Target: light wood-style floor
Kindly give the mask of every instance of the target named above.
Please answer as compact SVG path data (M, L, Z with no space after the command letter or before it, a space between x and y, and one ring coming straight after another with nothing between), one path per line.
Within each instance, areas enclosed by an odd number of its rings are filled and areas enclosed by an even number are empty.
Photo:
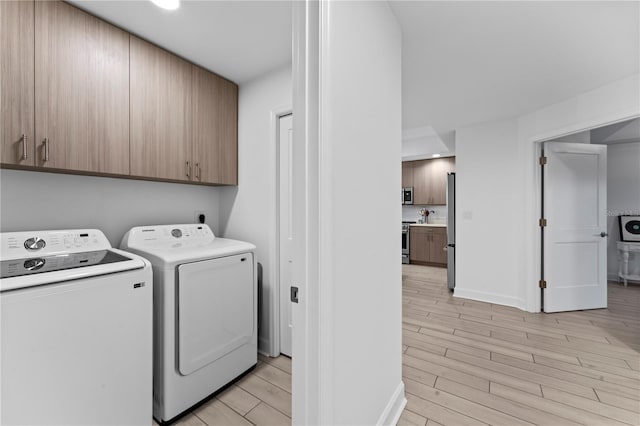
M608 309L550 314L532 314L513 308L454 298L446 288L446 270L409 265L403 267L403 376L408 404L398 425L464 425L487 424L512 425L534 424L543 425L640 425L640 286L630 285L626 288L616 283L609 283Z
M283 355L277 358L270 358L260 355L257 367L250 373L228 389L179 420L174 425L191 426L270 425L291 425L291 360Z
M626 288L616 283L609 283L609 309L555 314L531 314L513 308L454 298L446 287L446 269L413 265L403 265L403 376L408 404L398 424L403 425L543 425L640 425L640 286L631 284ZM291 421L291 360L285 357L269 358L261 356L257 370L177 423L181 425L289 425Z

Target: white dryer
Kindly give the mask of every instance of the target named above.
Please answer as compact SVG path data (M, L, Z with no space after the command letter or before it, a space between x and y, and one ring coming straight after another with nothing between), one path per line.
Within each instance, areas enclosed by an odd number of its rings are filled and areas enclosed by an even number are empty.
M207 224L189 224L183 225L144 226L132 228L122 239L121 249L139 254L151 262L153 269L154 291L154 417L161 422L170 421L254 367L257 362L257 276L254 256L255 246L247 242L217 238Z

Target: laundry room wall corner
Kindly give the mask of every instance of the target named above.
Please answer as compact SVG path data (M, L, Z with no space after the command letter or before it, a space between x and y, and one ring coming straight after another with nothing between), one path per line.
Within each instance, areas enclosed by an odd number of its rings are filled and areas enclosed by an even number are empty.
M256 260L263 266L262 298L259 302L261 307L259 343L259 351L271 355L277 355L274 333L279 324L274 322L274 313L272 308L277 301L276 260L276 149L272 126L273 111L279 111L292 104L292 88L291 65L289 64L279 69L275 70L239 86L238 115L238 186L221 189L220 210L220 236L247 241L257 245Z

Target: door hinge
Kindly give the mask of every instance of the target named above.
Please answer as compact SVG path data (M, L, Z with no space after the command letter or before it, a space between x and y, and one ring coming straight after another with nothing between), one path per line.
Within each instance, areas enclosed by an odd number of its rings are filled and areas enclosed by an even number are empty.
M542 165L546 165L547 163L547 157L545 156L541 156L539 159L539 164Z
M541 289L545 289L547 286L547 284L545 280L540 280L539 282L539 286Z
M296 303L298 303L298 291L299 291L298 287L293 286L291 287L290 288L290 298L291 302Z
M547 220L544 218L540 218L539 221L539 226L542 227L546 227L547 225Z

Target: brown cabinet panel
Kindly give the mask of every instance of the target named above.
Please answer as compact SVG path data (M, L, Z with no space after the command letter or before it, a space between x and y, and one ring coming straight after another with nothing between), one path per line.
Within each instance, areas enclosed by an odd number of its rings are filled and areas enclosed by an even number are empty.
M35 79L36 165L54 168L102 173L129 174L129 37L127 33L64 2L52 1L35 1Z
M238 89L237 85L197 66L193 66L193 99L194 133L193 137L194 147L194 161L198 164L201 174L196 175L196 180L201 182L236 185L237 181L237 110Z
M446 234L434 233L431 238L429 245L429 262L437 264L447 264L447 252L444 250L447 245L447 239Z
M413 172L414 204L421 205L446 205L446 195L447 173L454 171L454 167L455 157L427 160L413 161Z
M421 262L425 263L428 262L429 254L428 255L429 247L429 239L431 234L423 232L421 232L420 228L412 227L410 229L410 262Z
M436 266L446 266L447 262L447 253L443 249L447 246L446 228L434 227L428 227L412 226L410 229L410 262L412 263Z
M131 175L135 176L187 181L193 176L195 170L191 157L192 89L192 65L176 56L134 36L130 36L130 78L131 128L130 135Z
M0 1L0 145L0 163L30 166L35 165L34 144L34 3L30 1Z
M413 172L414 204L423 205L429 204L430 198L430 188L429 186L431 171L429 160L413 161Z
M413 170L414 162L402 162L402 187L412 187L414 186L413 175Z

